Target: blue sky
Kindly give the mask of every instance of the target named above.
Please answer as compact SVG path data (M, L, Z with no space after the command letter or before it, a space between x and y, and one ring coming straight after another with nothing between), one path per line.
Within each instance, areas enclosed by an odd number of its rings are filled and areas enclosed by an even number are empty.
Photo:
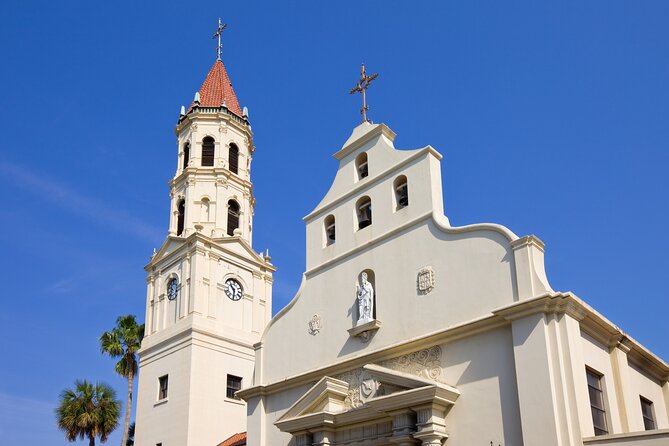
M0 184L5 204L0 208L3 286L0 331L4 359L0 364L0 443L30 445L67 444L54 425L53 409L60 391L78 378L99 379L114 385L123 397L124 382L113 373L113 361L98 355L98 335L113 326L117 315L132 313L144 319L145 285L144 265L166 235L169 199L167 183L176 168L175 124L181 104L188 104L216 57L212 37L219 15L229 24L223 40L223 58L241 104L249 107L257 147L252 174L258 204L254 222L255 250L269 249L275 264L274 313L284 306L297 290L304 265L304 227L301 219L320 201L335 174L336 163L331 157L358 123L359 98L347 95L357 80L361 61L380 76L369 92L370 117L397 132L396 147L410 149L431 144L445 156L442 162L445 211L454 226L480 222L501 223L520 235L536 234L546 242L546 271L554 289L574 292L665 360L669 358L667 341L669 219L669 125L669 2L590 1L586 2L481 1L463 2L200 2L192 9L187 2L161 2L160 9L145 2L11 2L4 4L0 22L0 131ZM119 443L118 431L107 444Z

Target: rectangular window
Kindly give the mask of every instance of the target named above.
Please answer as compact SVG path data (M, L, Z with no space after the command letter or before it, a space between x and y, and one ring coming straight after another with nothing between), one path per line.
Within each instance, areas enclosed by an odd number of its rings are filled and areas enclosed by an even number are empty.
M227 374L227 389L226 396L229 398L240 399L234 394L241 389L242 378L232 375Z
M604 396L602 386L602 375L589 369L586 369L588 388L595 435L603 435L608 434L608 431L606 419L606 413L604 401Z
M161 400L166 399L168 395L168 375L164 375L164 376L159 377L159 386L158 399Z
M656 427L653 410L653 403L649 400L641 396L640 397L641 407L645 430L652 430L656 429Z

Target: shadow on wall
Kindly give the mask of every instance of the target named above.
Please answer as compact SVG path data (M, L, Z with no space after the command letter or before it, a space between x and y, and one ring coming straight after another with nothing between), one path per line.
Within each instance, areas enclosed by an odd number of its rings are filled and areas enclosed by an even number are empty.
M458 388L462 395L452 409L451 416L452 436L465 444L485 444L493 438L495 445L499 443L511 445L522 444L522 431L521 427L513 348L513 340L510 328L503 328L443 345L442 363L443 371L441 381ZM490 420L485 432L481 430L480 419ZM493 425L499 418L500 426Z

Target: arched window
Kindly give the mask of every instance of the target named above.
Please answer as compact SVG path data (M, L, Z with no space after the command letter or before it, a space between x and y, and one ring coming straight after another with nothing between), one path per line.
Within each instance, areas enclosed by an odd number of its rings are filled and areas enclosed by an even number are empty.
M397 211L398 210L408 206L409 204L408 189L408 185L406 176L402 175L395 179L393 184L395 196L395 202Z
M185 199L184 201L183 199L178 202L177 207L178 214L177 217L177 235L182 235L184 228L185 205Z
M325 239L325 245L328 246L335 243L336 239L335 217L333 215L329 215L324 219Z
M190 158L190 143L186 142L184 146L183 153L183 168L185 169L188 167Z
M239 152L238 148L234 143L229 145L229 170L233 173L238 174Z
M200 220L202 222L209 222L210 220L210 202L208 198L205 197L201 199Z
M228 205L228 211L227 234L230 236L234 235L234 231L239 227L240 213L240 207L238 203L233 200L229 200Z
M367 154L364 152L358 155L355 162L356 166L357 175L357 179L360 180L368 176L368 161Z
M356 206L356 210L358 221L358 229L362 229L372 224L372 207L371 200L368 196L364 196L357 201Z
M202 166L214 166L215 144L215 140L211 137L204 137L202 144Z

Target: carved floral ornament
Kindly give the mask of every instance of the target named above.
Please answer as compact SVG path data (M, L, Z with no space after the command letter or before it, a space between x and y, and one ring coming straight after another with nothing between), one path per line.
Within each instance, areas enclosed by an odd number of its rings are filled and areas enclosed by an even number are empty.
M321 317L317 314L316 314L309 320L308 325L308 330L309 334L314 335L318 334L322 328Z
M441 362L442 349L439 345L413 352L388 360L381 362L377 365L393 370L414 375L419 377L438 381L442 373ZM334 377L349 384L348 393L345 402L347 409L361 407L368 399L392 393L398 390L394 386L380 383L371 376L366 370L358 368Z

